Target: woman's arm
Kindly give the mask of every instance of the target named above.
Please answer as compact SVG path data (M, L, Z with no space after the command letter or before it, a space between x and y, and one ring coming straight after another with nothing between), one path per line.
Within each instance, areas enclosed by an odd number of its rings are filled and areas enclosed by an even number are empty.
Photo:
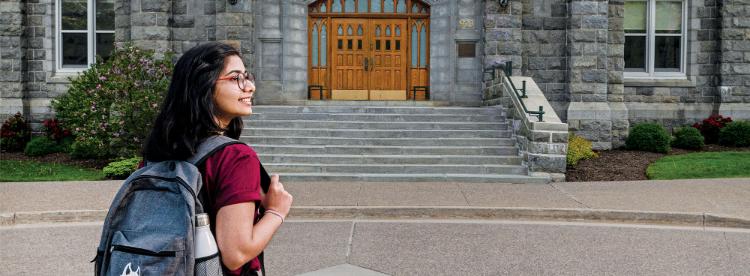
M255 205L252 201L248 203L242 203L226 206L220 209L217 214L216 223L217 244L220 250L224 265L231 270L235 270L259 255L271 240L273 235L281 225L281 219L273 215L264 216L256 225L253 225L253 221Z
M255 202L246 202L225 206L218 210L216 221L217 244L221 253L223 263L229 270L236 270L260 254L268 244L282 223L282 219L275 215L270 214L263 217L257 224L253 225L255 209ZM264 201L268 209L276 211L286 218L293 200L292 195L285 191L277 175L272 175L269 189Z

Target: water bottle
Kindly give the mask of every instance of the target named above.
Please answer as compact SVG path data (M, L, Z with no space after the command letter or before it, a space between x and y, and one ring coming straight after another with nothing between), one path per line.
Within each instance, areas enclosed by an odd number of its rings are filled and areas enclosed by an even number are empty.
M208 215L206 213L196 214L196 224L194 240L195 242L195 258L200 259L211 256L216 255L218 252L217 246L213 235L210 229L210 224Z

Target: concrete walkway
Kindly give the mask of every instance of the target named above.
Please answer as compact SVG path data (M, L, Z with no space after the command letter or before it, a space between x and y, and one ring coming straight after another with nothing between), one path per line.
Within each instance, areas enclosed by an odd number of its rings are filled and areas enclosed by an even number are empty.
M720 179L616 182L577 182L542 184L464 183L423 183L323 182L285 183L285 187L296 197L290 219L407 219L416 218L449 219L453 218L476 219L552 220L614 222L750 228L750 179ZM26 224L48 222L101 221L122 181L90 181L86 182L48 182L0 183L0 225Z

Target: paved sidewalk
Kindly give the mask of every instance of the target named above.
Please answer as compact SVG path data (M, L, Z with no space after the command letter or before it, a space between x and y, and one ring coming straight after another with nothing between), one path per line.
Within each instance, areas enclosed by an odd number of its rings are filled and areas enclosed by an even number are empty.
M592 221L750 228L750 179L721 179L613 182L568 182L545 184L460 183L421 183L323 182L285 183L285 187L296 197L290 217L294 219L414 219L425 218L448 219L452 218ZM0 183L0 225L24 224L46 222L101 221L106 214L106 210L122 181Z

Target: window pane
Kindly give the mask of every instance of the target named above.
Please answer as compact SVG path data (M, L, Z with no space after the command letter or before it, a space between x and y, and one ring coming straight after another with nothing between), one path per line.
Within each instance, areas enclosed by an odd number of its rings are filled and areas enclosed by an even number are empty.
M371 12L375 12L379 13L382 12L381 7L381 0L371 0L370 9L371 7Z
M400 28L401 27L397 26L395 28L395 34L396 36L400 36L401 32L400 33Z
M114 30L114 21L115 17L114 10L114 0L96 0L96 30Z
M427 40L426 31L426 26L421 27L420 36L420 67L424 68L425 67L427 66L426 55L426 44L427 46L426 38Z
M352 39L348 39L347 42L347 49L349 50L353 49L353 41Z
M646 61L645 57L646 51L646 36L626 36L624 48L625 48L624 54L625 66L626 71L645 72L646 70Z
M340 0L333 0L333 3L331 7L331 12L341 12L342 9Z
M79 68L87 66L87 34L83 33L62 33L62 66L68 68Z
M377 37L381 35L381 30L380 26L377 26L375 30L375 36Z
M367 13L368 11L368 1L366 0L359 0L358 5L358 12L363 13Z
M376 40L375 42L376 48L375 46L376 50L378 50L379 51L381 47L381 42L380 40Z
M320 45L321 43L320 50L321 48L320 54L321 58L320 59L321 66L324 67L327 65L327 38L326 25L322 25L321 30L321 36Z
M400 50L400 40L395 40L395 50Z
M312 35L312 43L311 41L312 47L312 66L317 68L318 64L318 50L319 52L318 45L318 33L317 24L313 26L311 37Z
M655 20L656 28L655 33L681 33L682 13L682 2L678 2L656 1L656 13Z
M391 30L390 26L387 26L385 30L385 36L391 36Z
M634 1L626 1L625 5L624 28L626 33L646 33L646 2Z
M343 49L343 41L342 39L338 39L338 49L341 50Z
M397 11L398 13L402 13L406 12L406 3L405 5L406 0L398 0L397 5Z
M363 34L363 32L362 25L359 25L358 27L357 34L358 36L362 36Z
M390 40L386 40L385 43L385 50L391 50L391 42Z
M61 8L61 24L63 30L87 30L87 0L68 0L66 1L62 1Z
M112 52L114 49L114 33L96 33L96 54L106 60L110 57Z
M657 71L680 72L680 43L681 37L677 36L655 36L655 50L654 69Z
M339 25L338 30L338 35L341 35L339 36L343 35L343 29L342 25Z
M417 26L413 25L411 29L412 29L411 38L412 38L411 45L411 66L412 68L416 68L418 66L417 62L418 56L418 39Z
M351 13L355 12L355 4L354 0L346 0L345 3L345 12L351 12Z
M324 2L321 7L320 11L322 12L326 12L327 10L326 3Z
M412 7L412 13L419 13L419 8L418 4L414 3Z
M357 48L358 50L362 50L363 46L362 48L362 41L363 40L359 39L357 41Z
M384 3L384 12L387 13L392 13L394 10L393 0L385 0Z
M347 35L351 36L352 34L353 36L353 30L350 24L347 29Z

